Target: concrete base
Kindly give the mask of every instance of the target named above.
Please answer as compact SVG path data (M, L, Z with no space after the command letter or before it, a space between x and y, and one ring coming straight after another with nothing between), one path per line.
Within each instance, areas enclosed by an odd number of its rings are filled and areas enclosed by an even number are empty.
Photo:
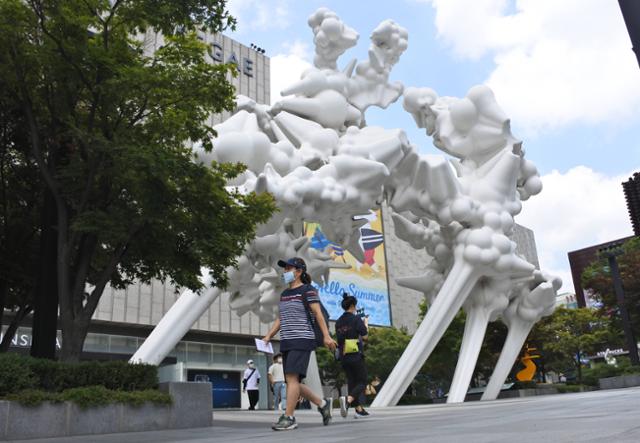
M599 379L599 383L600 389L616 389L630 387L640 386L640 375L636 374L631 375L626 375Z
M212 394L211 383L168 382L164 382L159 385L161 391L166 392L172 396L173 400L173 406L170 411L169 424L169 429L177 429L203 427L212 426L213 422L212 405Z
M210 383L190 383L169 382L160 384L160 389L172 396L174 402L171 406L147 404L138 407L121 404L113 404L99 407L83 409L72 403L47 403L34 407L22 406L16 402L0 401L0 440L10 440L113 433L122 432L133 432L188 428L207 427L212 425L212 392Z

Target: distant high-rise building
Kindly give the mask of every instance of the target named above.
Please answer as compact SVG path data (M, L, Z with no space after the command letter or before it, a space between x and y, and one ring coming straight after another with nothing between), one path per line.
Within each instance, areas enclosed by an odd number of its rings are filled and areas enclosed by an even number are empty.
M627 206L633 229L636 236L640 235L640 172L636 172L628 181L622 183L623 188L627 204Z

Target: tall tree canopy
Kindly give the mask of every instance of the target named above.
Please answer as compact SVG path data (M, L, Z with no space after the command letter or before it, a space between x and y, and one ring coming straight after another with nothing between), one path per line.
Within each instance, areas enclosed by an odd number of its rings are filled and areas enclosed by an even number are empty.
M563 307L558 307L551 316L544 318L535 325L529 336L529 341L537 347L542 356L546 370L552 370L558 373L575 372L580 383L582 380L582 365L581 360L586 356L594 354L620 342L620 331L612 327L610 317L590 308L571 309Z
M15 145L2 148L19 152L39 173L34 177L44 190L40 204L51 209L38 228L41 236L52 232L43 268L55 273L53 280L59 300L62 341L61 357L66 360L78 360L91 317L107 284L120 289L135 280L170 279L177 285L199 290L200 267L209 268L216 285L224 287L227 281L226 269L254 235L255 225L267 220L275 207L270 195L243 195L225 188L225 182L245 169L243 165L218 164L204 165L194 162L189 142L200 142L207 149L212 149L211 137L215 133L205 122L211 114L234 108L234 90L227 77L236 73L233 66L212 64L206 61L206 47L196 36L197 29L220 32L236 22L227 14L225 0L3 0L0 4L0 87L7 105L15 110L15 119L25 129L27 137ZM164 44L153 52L144 50L144 37L159 30Z

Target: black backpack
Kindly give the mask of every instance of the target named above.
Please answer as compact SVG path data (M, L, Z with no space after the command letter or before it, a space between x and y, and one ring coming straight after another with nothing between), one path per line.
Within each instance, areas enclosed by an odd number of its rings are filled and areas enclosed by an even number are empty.
M324 347L324 337L322 331L319 326L319 324L315 321L315 317L312 316L310 309L309 304L304 294L303 293L302 299L309 321L311 324L314 331L315 337L316 347ZM324 318L328 330L329 327L329 313L321 302L319 302L321 311ZM314 289L311 285L307 285Z

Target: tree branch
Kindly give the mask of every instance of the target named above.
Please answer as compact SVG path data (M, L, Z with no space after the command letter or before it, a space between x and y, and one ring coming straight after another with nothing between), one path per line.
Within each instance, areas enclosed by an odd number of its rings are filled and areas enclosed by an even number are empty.
M75 277L72 291L73 299L74 312L79 313L82 309L82 304L87 277L90 267L93 254L97 245L97 236L94 234L84 234L81 239L78 247L78 251L75 262L76 264L74 271Z
M19 311L15 315L7 329L0 344L0 352L5 352L7 351L14 336L18 328L22 322L25 317L33 310L33 306L27 303L20 306Z
M81 80L90 91L93 89L91 84L88 81L77 64L73 62L72 58L68 54L61 41L52 34L45 25L46 18L40 2L32 0L29 3L39 20L42 32L52 40L56 45L60 53L67 63L74 68Z
M117 247L106 267L104 268L96 282L94 289L89 296L86 304L83 309L83 315L90 317L92 316L103 293L104 289L111 279L111 277L116 270L118 265L126 253L130 245L133 238L146 226L144 224L137 227L132 227L129 232L127 239L124 243Z

